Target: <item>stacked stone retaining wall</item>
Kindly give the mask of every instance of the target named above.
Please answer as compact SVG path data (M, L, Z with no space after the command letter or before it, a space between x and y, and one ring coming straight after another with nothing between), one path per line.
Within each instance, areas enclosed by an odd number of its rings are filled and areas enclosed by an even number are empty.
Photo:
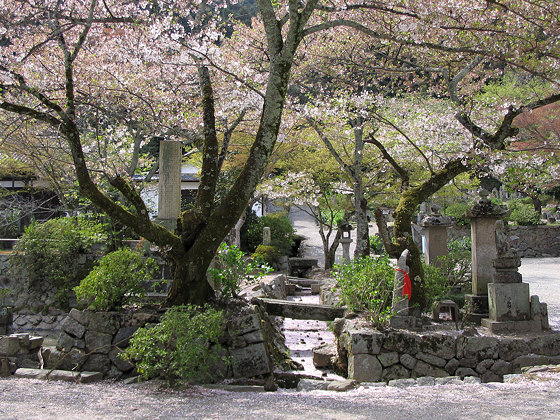
M482 382L502 381L504 375L520 372L522 367L536 365L560 364L560 333L548 333L537 336L507 337L478 335L474 329L459 332L451 331L420 333L401 330L378 331L348 322L342 328L338 327L338 352L341 365L347 369L348 377L361 382L378 382L409 378L458 376L462 379L471 376L480 378Z
M119 358L118 355L128 346L130 338L138 328L150 323L158 322L161 314L157 312L106 312L82 311L73 308L61 324L62 330L55 349L51 349L46 361L46 367L50 369L79 370L102 372L105 377L124 377L137 374L132 364ZM214 369L220 378L246 378L273 373L275 359L289 358L287 349L281 347L283 343L275 337L276 330L266 315L260 312L259 308L241 304L235 314L228 318L222 345L224 356L232 362Z

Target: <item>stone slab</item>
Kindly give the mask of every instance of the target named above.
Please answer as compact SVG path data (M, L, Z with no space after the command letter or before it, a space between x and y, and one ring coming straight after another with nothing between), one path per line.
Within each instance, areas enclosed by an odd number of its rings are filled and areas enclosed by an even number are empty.
M299 392L305 392L317 390L327 390L329 383L325 381L321 380L305 379L301 379L298 384L296 390Z
M482 326L488 328L491 333L496 334L518 333L527 332L538 332L542 331L542 326L540 320L516 321L511 321L499 322L486 318L482 320Z
M231 351L233 372L235 377L251 377L270 373L272 369L268 355L264 343L256 343L241 349L236 349Z
M47 377L49 380L53 380L69 382L78 382L79 377L80 373L76 371L58 370L54 370L47 373Z
M288 276L287 279L287 283L297 285L303 287L311 287L314 285L322 285L324 282L321 280L315 279L303 278Z
M276 299L256 298L257 303L261 303L265 308L269 315L279 316L296 319L301 319L325 321L331 321L337 318L343 318L346 308L342 307L335 307L330 305L314 304L309 304Z
M103 374L100 372L86 371L84 371L80 373L79 382L84 384L96 382L101 381L103 378Z
M49 370L38 369L28 368L19 368L14 372L14 376L19 378L38 379L45 379L47 378L47 374Z
M333 381L328 383L327 390L332 391L340 392L344 392L353 389L357 387L357 382L353 380L344 380L342 381Z

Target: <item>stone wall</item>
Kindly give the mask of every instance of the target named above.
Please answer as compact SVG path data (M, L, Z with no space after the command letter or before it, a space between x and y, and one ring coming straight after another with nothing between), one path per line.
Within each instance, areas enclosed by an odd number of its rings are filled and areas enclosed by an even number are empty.
M39 367L40 363L39 358L39 350L44 342L42 337L31 336L28 334L13 334L9 335L0 336L0 376L8 376L14 373L17 367Z
M556 257L560 256L560 225L524 226L507 225L506 230L512 248L516 249L520 257L531 257L535 258L550 257ZM459 239L470 235L470 227L460 226L455 226L448 229L448 239ZM418 246L421 246L421 234L424 232L422 227L415 225L415 232L416 230L415 240Z
M134 367L131 363L121 360L117 355L128 346L130 338L139 327L159 321L160 312L106 312L82 311L73 308L61 324L62 330L55 349L51 349L46 361L46 367L52 369L81 370L102 372L105 377L123 377L135 375ZM273 373L274 364L289 358L287 349L283 345L283 341L278 339L276 329L265 314L261 313L257 307L241 304L234 310L235 314L228 318L222 345L225 356L231 358L231 364L218 367L214 370L226 378L246 378Z
M560 333L549 333L531 337L506 337L478 335L475 329L460 331L450 331L419 333L402 330L390 330L381 332L347 320L336 320L335 334L338 330L338 352L341 365L347 369L348 377L361 382L377 382L408 378L457 376L461 378L472 376L481 378L481 382L502 381L504 375L520 372L522 367L535 365L560 364Z
M556 257L560 256L560 226L556 225L551 226L547 225L541 226L508 226L507 230L511 246L517 250L520 257Z

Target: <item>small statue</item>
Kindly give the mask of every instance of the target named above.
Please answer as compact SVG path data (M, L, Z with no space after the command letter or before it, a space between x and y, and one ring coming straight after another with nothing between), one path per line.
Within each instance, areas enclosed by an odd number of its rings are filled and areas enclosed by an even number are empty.
M508 240L507 236L505 233L504 221L500 219L495 222L495 234L497 254L498 257L514 257L515 255L510 246Z

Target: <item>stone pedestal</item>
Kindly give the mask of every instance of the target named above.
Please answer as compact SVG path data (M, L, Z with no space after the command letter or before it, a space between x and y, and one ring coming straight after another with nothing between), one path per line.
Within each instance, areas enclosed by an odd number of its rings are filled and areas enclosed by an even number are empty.
M164 140L160 142L159 169L158 198L158 211L157 222L173 231L177 228L177 222L181 208L181 175L182 153L182 143L175 141Z
M442 265L438 261L440 257L447 255L447 228L452 226L452 219L446 216L441 215L438 207L434 205L431 208L431 213L420 222L420 226L424 227L425 243L425 257L426 261L429 265L438 266Z
M488 284L489 310L489 317L482 320L482 325L490 329L493 333L516 332L541 332L543 323L541 305L537 297L530 298L529 289L529 284L522 282L522 277L518 270L521 262L515 251L511 249L504 231L503 221L499 220L495 225L495 232L497 256L493 262L493 266L495 271L493 283Z
M524 321L530 319L529 290L529 284L525 283L492 283L488 285L489 309L489 319L496 321Z
M340 239L340 242L342 246L343 252L343 263L347 263L350 262L350 244L354 241L350 238L344 238L344 237Z
M472 322L480 323L482 319L488 317L489 310L488 305L488 285L494 281L494 273L493 262L496 258L497 252L495 234L495 223L508 213L506 208L492 203L488 198L489 192L483 189L479 193L480 197L471 208L467 212L466 216L471 219L472 259L472 294L466 296L467 303L472 307L472 313L468 316L468 320Z

